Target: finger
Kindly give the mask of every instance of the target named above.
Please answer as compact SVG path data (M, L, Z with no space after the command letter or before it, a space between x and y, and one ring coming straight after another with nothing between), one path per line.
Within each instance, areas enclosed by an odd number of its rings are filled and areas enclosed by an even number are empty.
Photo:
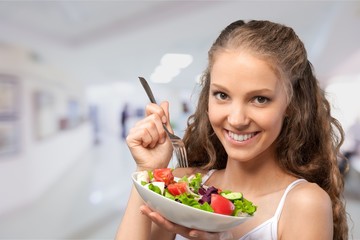
M160 142L158 143L164 143L166 139L167 136L160 118L159 119L159 115L155 114L151 114L153 115L148 116L149 119L154 125L155 123L154 128L155 126L154 131L156 128L156 133L158 138L155 139L158 141Z
M153 138L150 133L146 128L135 128L130 130L128 135L126 139L127 143L130 148L132 147L136 147L140 145L146 148L150 147L151 144L153 144Z
M145 111L147 116L154 114L158 115L162 123L166 124L167 120L168 122L167 116L163 108L159 105L152 103L151 103L147 105Z
M163 128L163 126L159 117L157 114L151 114L137 123L134 128L137 129L138 133L148 134L151 138L147 137L144 134L144 141L148 140L152 142L144 142L145 145L150 147L151 148L155 147L158 143L164 143L166 139L166 134ZM142 129L146 129L147 130L142 132Z
M164 133L159 133L159 131L163 132L164 130L158 125L162 126L161 123L156 124L158 123L155 122L160 120L153 120L155 116L151 116L139 121L134 127L130 129L127 139L128 144L132 145L130 146L137 145L142 145L142 146L147 148L148 147L153 148L159 142L163 141L163 139L165 135Z
M168 230L174 230L175 224L169 221L156 212L153 211L147 206L144 205L140 207L140 211L145 215L149 217L152 221L162 227L164 227Z
M160 107L162 108L167 119L168 121L170 118L169 107L169 103L168 101L164 101L160 103Z
M145 214L146 215L150 214L152 211L147 205L141 205L140 208L141 213Z
M159 227L164 228L169 231L172 232L179 232L176 228L177 225L173 223L166 219L156 212L151 212L149 215L149 216L153 222L159 226Z
M160 227L166 229L167 231L175 233L183 236L188 238L192 236L189 235L189 233L191 229L181 226L170 221L163 217L158 213L154 211L153 211L147 206L141 206L140 209L143 214L147 216L156 224Z
M169 231L172 232L179 234L183 236L192 238L196 239L217 240L229 240L234 238L232 233L228 231L227 232L211 233L203 231L197 230L191 230L187 228L173 223L163 217L158 213L152 210L152 209L145 205L144 205L140 207L141 212L145 215L149 217L152 221L161 227L164 228Z
M166 123L166 125L169 130L169 132L170 130L173 134L174 132L171 125L170 118L169 105L170 104L166 101L163 102L162 101L160 105L164 112L167 120Z

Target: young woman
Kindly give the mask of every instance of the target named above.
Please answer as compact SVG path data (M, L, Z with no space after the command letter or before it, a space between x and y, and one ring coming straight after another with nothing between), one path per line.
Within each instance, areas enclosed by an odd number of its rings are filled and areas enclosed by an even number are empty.
M339 148L343 140L343 131L340 125L330 114L330 106L318 84L309 61L303 44L291 28L267 21L236 21L225 28L213 44L209 51L209 64L202 78L202 89L195 113L189 118L188 127L184 137L191 168L176 168L173 173L179 177L197 172L207 175L206 185L241 192L258 207L256 213L251 219L227 232L211 233L183 227L170 222L146 206L135 190L132 190L128 205L117 234L117 239L157 239L161 240L186 238L187 239L269 239L298 240L347 239L348 230L344 205L342 201L343 181L337 163ZM160 106L150 103L146 109L146 117L137 123L127 136L127 143L137 165L136 171L167 167L171 156L171 144L162 127L163 122L169 126L168 102L163 102Z

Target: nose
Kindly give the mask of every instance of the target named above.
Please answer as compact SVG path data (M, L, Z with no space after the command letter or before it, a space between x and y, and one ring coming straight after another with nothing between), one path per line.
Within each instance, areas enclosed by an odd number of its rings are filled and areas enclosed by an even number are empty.
M241 128L241 127L249 125L250 121L250 119L247 113L246 107L242 106L238 106L234 108L233 109L229 114L228 117L228 121L230 125L236 128Z

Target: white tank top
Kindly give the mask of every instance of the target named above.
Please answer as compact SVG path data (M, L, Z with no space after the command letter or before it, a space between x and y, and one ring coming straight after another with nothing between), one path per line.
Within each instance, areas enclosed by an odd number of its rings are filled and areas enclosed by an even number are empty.
M277 240L277 232L278 222L280 218L285 201L287 195L290 191L292 189L299 183L307 181L304 179L298 179L289 184L284 193L275 212L274 216L254 228L239 239L240 240L259 240L257 239L266 240ZM207 181L215 170L210 170L207 174L203 176L202 183L203 184ZM177 235L175 239L178 240L182 240L187 238Z

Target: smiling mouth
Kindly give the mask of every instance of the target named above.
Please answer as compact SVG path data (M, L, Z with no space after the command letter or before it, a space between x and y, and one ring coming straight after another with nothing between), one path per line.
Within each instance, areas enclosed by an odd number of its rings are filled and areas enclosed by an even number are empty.
M232 132L228 132L229 137L234 140L240 142L241 142L245 141L253 137L257 134L257 132L253 133L245 134L236 134Z

